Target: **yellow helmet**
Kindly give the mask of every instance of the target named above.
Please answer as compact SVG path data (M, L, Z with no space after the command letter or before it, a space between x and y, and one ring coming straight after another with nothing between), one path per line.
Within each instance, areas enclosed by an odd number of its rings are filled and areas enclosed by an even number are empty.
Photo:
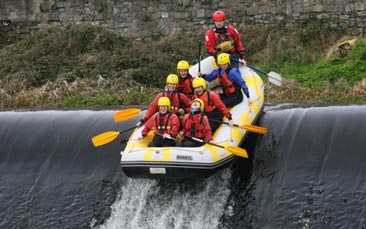
M202 86L205 90L207 86L205 79L200 77L198 77L194 79L192 83L192 85L194 89Z
M187 69L188 71L189 67L190 67L188 62L184 60L182 60L178 62L177 65L177 71L184 69Z
M222 53L218 55L217 60L218 65L230 64L230 54L224 53Z
M179 80L178 76L175 74L170 74L167 76L166 83L167 84L178 84Z
M192 103L196 101L200 103L200 109L202 113L204 110L204 103L201 99L197 98L193 100Z
M160 98L159 98L158 102L158 106L167 106L169 110L170 106L170 99L167 97L162 97Z

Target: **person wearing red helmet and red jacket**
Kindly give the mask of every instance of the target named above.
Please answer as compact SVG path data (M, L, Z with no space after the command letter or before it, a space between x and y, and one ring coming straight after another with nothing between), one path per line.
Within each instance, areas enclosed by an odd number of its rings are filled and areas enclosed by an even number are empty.
M159 112L155 113L152 117L148 119L141 133L141 136L138 137L138 140L140 140L147 136L150 130L155 130L154 132L155 134L152 141L147 145L150 147L156 147L175 146L175 139L174 139L177 135L179 131L180 126L180 122L178 116L174 113L169 110L171 106L169 97L161 97L158 101Z
M214 13L212 17L215 25L214 28L208 30L205 34L205 45L207 49L208 53L216 58L220 53L227 53L232 54L236 57L241 57L239 58L243 60L244 64L246 59L244 51L245 51L245 47L241 41L239 33L233 25L225 25L226 16L223 11L219 10Z
M177 147L197 147L202 145L208 142L213 143L212 136L212 132L209 121L207 116L204 112L204 103L201 99L197 98L192 101L190 114L185 114L183 121L182 127L182 131L179 133L185 137L182 142L177 143ZM192 139L192 137L200 139L206 142L199 141Z

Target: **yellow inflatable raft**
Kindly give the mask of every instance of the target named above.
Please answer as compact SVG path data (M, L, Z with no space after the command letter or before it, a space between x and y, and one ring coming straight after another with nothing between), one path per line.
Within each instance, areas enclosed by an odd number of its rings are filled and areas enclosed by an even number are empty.
M213 137L215 144L205 144L200 147L147 147L147 144L152 140L153 134L149 135L142 140L136 140L141 133L143 127L134 130L129 139L125 148L121 153L121 165L122 169L127 176L134 178L204 178L209 176L229 165L237 155L246 157L246 150L238 148L244 139L248 131L252 131L262 133L262 129L250 130L254 127L253 124L261 113L264 106L264 87L262 79L250 68L241 66L239 70L248 87L253 102L250 106L245 95L241 103L230 109L236 127L231 127L224 123L214 132ZM214 58L208 57L200 62L201 73L208 73L217 67ZM214 90L218 90L218 82L209 82L208 88ZM190 68L189 72L196 77L198 70L198 64ZM224 117L223 122L227 122Z

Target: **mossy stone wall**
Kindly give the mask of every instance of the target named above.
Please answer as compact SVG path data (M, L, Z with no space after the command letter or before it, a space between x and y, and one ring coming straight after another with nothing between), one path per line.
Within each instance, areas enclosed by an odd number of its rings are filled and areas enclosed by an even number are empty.
M69 24L93 24L100 25L118 32L124 36L131 37L166 36L184 32L188 33L201 34L212 25L211 16L216 9L225 10L229 22L235 25L239 30L248 25L261 26L274 25L283 28L289 28L297 22L314 18L320 22L325 23L335 30L345 30L350 35L359 35L363 33L366 26L366 2L357 0L232 0L228 1L210 0L138 0L61 0L2 0L0 6L0 17L2 29L15 30L20 33L25 33L42 28L55 25L65 26Z

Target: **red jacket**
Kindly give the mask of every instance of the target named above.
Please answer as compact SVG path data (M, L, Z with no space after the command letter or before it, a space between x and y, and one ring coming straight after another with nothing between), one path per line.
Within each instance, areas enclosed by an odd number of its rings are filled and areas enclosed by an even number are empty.
M199 95L195 94L192 98L192 100L199 98L202 100L203 100L205 108L205 112L208 113L214 110L215 108L219 110L224 116L228 118L228 119L232 117L232 115L228 110L224 103L222 101L220 97L217 93L213 91L205 90L203 94L201 95Z
M231 37L234 41L234 48L230 49L230 53L239 52L237 53L244 52L245 48L242 42L241 42L239 34L235 27L231 25L229 25L225 28L227 28L226 33L216 33L215 27L214 29L212 29L208 30L205 35L205 45L208 51L211 55L216 56L217 52L218 51L214 48L217 44L218 38L220 37L225 40L225 36Z
M180 127L180 123L179 119L176 114L172 112L168 112L164 114L162 114L158 112L147 121L142 131L142 136L145 136L144 137L148 134L150 130L155 130L155 133L166 134L170 134L174 139L177 135Z
M191 98L194 94L194 90L192 86L193 78L191 75L187 75L185 78L179 77L178 91L184 94L189 98Z
M208 142L213 139L212 138L212 131L210 126L209 121L206 115L202 113L197 113L199 114L186 114L184 117L183 122L183 126L182 130L184 134L189 136L198 138L203 139L207 142Z
M189 112L191 103L191 101L187 96L182 93L181 93L176 90L171 94L167 91L162 92L158 94L150 104L147 111L143 117L142 116L142 120L145 122L157 112L159 111L158 102L159 98L163 97L164 96L169 98L171 102L171 106L170 110L176 113L179 108L183 108L186 112Z

